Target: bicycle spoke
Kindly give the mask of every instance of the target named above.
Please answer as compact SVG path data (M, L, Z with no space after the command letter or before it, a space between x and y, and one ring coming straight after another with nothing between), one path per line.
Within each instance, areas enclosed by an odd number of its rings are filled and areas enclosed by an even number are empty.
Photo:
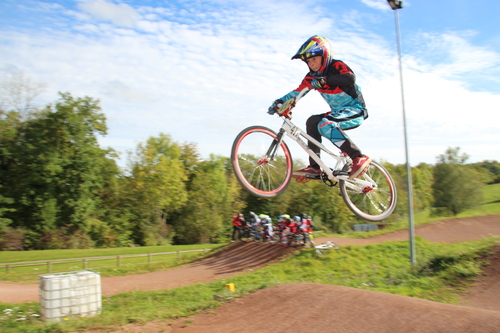
M396 189L393 181L388 172L378 163L372 162L369 169L360 179L350 180L341 180L339 181L342 196L348 207L358 216L369 221L380 221L391 215L396 205ZM362 184L372 184L369 186L362 186Z
M282 142L277 145L277 134L267 128L260 126L253 126L242 131L235 140L233 144L231 158L235 174L243 187L253 195L265 198L275 197L284 191L288 185L291 179L292 165L292 161L290 153L286 144ZM273 155L271 159L267 154L271 152Z

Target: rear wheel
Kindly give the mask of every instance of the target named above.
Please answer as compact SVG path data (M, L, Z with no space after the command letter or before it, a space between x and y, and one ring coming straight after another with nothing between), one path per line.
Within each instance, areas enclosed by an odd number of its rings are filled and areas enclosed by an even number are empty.
M388 171L381 165L372 161L367 171L358 179L368 182L370 185L362 185L350 180L340 180L339 185L342 197L351 211L359 217L368 221L373 222L381 221L389 217L395 209L397 200L397 194L395 184Z
M280 194L286 189L290 182L293 170L293 164L291 154L285 142L278 139L278 134L268 128L261 126L253 126L243 130L236 138L233 144L231 152L231 159L234 172L241 185L249 192L257 197L268 198L273 198Z

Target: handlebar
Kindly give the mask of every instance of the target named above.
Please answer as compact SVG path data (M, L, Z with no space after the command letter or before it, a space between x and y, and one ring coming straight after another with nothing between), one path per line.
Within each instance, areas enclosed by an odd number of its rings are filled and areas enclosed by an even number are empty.
M291 111L295 106L298 101L304 96L306 92L310 90L307 86L294 98L290 99L284 103L282 105L278 111L277 113L281 116L279 117L291 118Z

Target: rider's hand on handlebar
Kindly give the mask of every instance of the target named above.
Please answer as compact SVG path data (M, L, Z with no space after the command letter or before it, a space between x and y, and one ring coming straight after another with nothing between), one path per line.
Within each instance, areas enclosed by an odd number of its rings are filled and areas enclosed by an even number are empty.
M276 113L280 110L281 107L284 102L280 99L274 101L272 105L270 106L268 110L268 114L272 115Z

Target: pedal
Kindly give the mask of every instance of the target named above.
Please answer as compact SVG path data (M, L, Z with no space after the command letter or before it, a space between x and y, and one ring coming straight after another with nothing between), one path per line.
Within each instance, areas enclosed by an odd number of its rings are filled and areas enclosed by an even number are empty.
M316 175L308 174L304 176L309 179L314 179L319 180L321 179L321 175Z
M350 173L347 171L334 170L333 173L334 176L349 176Z
M294 178L296 182L301 183L306 183L310 181L310 179L309 179L305 176L295 176L292 178Z

